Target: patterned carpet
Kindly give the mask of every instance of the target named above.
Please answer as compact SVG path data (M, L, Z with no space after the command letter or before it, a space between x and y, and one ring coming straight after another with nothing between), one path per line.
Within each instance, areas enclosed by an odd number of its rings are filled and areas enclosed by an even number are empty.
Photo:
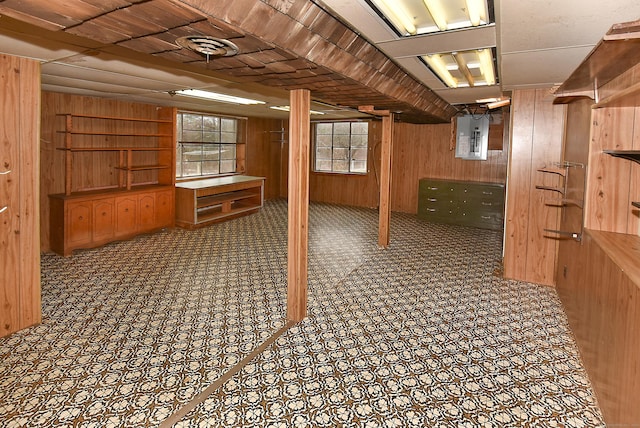
M377 211L319 204L310 207L309 317L289 330L174 426L179 427L555 427L595 427L604 425L558 298L552 288L501 279L493 273L499 270L501 232L426 223L410 215L392 214L392 245L386 250L377 249ZM270 201L256 214L194 231L174 229L92 250L78 251L70 259L44 253L42 260L43 324L0 340L0 426L15 427L129 427L158 426L285 325L286 277L286 201Z

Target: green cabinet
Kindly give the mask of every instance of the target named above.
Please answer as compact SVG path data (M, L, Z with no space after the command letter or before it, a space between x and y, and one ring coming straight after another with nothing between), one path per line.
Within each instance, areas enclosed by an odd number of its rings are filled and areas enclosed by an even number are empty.
M430 179L425 178L419 181L418 210L418 217L431 222L463 225L487 229L502 230L504 221L504 185L493 183Z

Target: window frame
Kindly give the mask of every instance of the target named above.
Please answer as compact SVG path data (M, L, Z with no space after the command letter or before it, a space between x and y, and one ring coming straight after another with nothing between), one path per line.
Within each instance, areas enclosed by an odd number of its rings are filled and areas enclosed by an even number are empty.
M320 120L312 121L312 155L311 172L317 174L348 175L359 176L366 176L369 172L370 129L370 120L355 119L347 119L343 120ZM349 135L349 143L347 164L350 171L334 171L333 166L334 160L333 155L335 135L335 124L348 123L350 124L349 134L336 134L339 135ZM317 170L318 150L318 124L332 124L332 134L331 156L332 170ZM355 149L365 149L366 158L364 171L352 171L353 153L354 148L352 144L354 135L365 135L363 134L353 134L353 123L363 123L367 126L366 141L366 147L355 147Z
M242 174L244 171L245 138L246 134L247 118L200 111L178 110L176 120L176 143L175 147L176 157L176 171L175 173L176 181L186 181ZM217 134L217 141L188 141L182 140L184 136L184 115L189 115L200 116L202 121L206 117L212 118L218 121L218 129L208 131L202 126L198 129L191 130L192 132L209 133L213 133ZM207 146L217 146L217 155L212 159L205 159L202 154L200 160L188 161L184 161L184 146L193 145L201 145L201 151ZM223 120L233 120L235 129L231 134L235 134L235 142L231 142L223 141L225 132L223 125ZM200 174L184 175L184 166L190 163L200 163L199 170ZM203 162L212 161L217 162L217 173L203 173ZM234 160L234 167L233 171L220 172L223 161L230 161ZM223 146L234 146L233 154L233 158L225 159L223 155ZM200 139L205 140L204 136Z

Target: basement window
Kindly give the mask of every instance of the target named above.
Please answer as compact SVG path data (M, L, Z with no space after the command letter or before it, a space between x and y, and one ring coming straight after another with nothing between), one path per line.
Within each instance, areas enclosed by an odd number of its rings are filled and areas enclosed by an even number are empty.
M314 172L322 172L348 174L367 174L368 134L368 122L342 122L316 122L313 127L314 147Z
M241 123L243 119L190 112L178 112L177 121L176 178L183 178L222 175L237 173L238 168L238 146L241 142Z

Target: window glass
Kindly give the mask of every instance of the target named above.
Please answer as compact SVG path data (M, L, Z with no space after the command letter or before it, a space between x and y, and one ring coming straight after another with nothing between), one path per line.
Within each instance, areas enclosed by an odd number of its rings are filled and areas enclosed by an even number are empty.
M368 136L368 122L319 122L314 124L314 172L328 172L352 174L367 174Z
M238 135L239 119L205 114L178 112L177 122L176 174L178 178L236 173L237 163L237 153L236 146L239 142Z

